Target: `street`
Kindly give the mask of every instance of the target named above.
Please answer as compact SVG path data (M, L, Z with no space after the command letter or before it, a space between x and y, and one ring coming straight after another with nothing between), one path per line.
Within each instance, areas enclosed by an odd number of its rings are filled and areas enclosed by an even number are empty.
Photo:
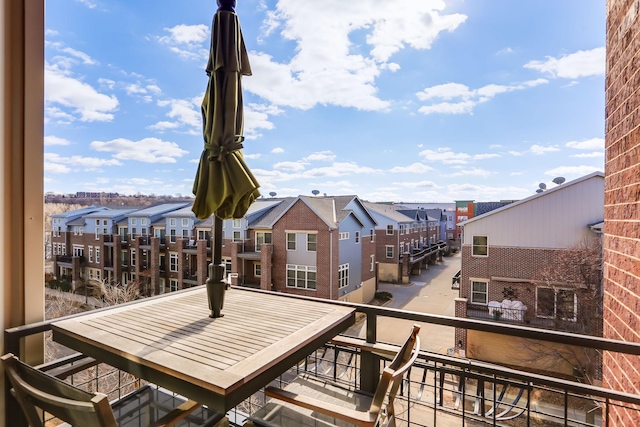
M393 295L393 299L384 306L418 312L452 316L456 313L454 300L458 295L458 290L451 289L451 278L460 268L461 253L457 253L453 256L443 258L443 262L431 266L419 276L412 276L410 284L399 284L379 283L379 291L387 291ZM454 329L449 327L436 325L422 324L420 334L422 350L442 353L446 353L448 349L454 347ZM379 317L378 322L378 329L377 333L378 341L400 344L405 340L412 322L399 319ZM350 335L354 334L360 337L366 337L366 324L364 320L357 323L348 333Z

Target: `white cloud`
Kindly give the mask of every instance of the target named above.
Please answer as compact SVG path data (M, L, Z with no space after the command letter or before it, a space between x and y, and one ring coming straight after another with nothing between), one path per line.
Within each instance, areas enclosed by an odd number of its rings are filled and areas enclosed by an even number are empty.
M392 184L402 187L406 188L419 189L437 189L442 187L432 181L409 181L407 182L395 182Z
M332 152L328 150L324 151L318 152L313 153L310 155L303 158L303 161L307 162L310 161L333 161L336 157L336 155Z
M244 158L247 159L259 159L263 156L259 153L251 154L245 154L243 153Z
M62 146L70 145L72 143L66 139L58 137L51 135L44 137L44 145L47 146L51 146L55 145Z
M500 144L492 144L488 147L492 149L500 148L503 146Z
M46 162L45 160L44 165L44 172L47 173L53 173L58 174L67 173L71 172L71 168L62 164Z
M513 151L509 151L508 153L514 156L521 156L525 154L526 152Z
M581 141L572 141L565 143L566 147L582 150L604 150L605 142L604 138L592 138L592 139Z
M97 80L100 85L108 89L112 90L115 86L116 82L113 80L105 78L100 78Z
M496 95L525 89L548 83L546 79L536 79L510 85L505 85L489 84L477 89L471 89L466 85L458 83L447 83L426 88L422 91L415 94L420 101L425 101L436 100L445 102L437 102L433 104L420 107L418 111L423 114L427 115L436 113L447 114L460 114L471 113L476 105L489 101L496 96Z
M604 75L605 69L605 47L600 47L585 51L581 50L571 54L559 56L558 58L549 56L544 61L534 60L524 65L525 68L534 69L554 77L566 78L573 79L581 77L599 75Z
M119 103L117 98L113 95L107 95L100 93L90 85L55 67L49 66L48 63L45 67L45 100L49 107L53 104L57 104L58 108L63 107L69 110L64 112L84 122L103 121L111 121L114 117L113 112L116 111Z
M582 165L583 166L563 166L552 169L544 172L545 175L553 176L555 177L560 176L564 176L566 179L580 177L600 170L602 169L598 167Z
M334 162L331 166L309 169L303 172L302 176L306 178L313 177L337 177L355 174L371 174L381 172L378 170L364 166L360 166L354 162Z
M499 154L493 153L481 153L483 154L479 154L473 155L473 159L476 160L483 160L492 158L496 158L501 157Z
M272 155L273 154L280 154L285 152L285 150L284 149L280 147L277 147L271 150Z
M506 47L496 52L496 55L506 55L514 53L514 50L510 47Z
M273 165L274 170L275 169L295 172L305 170L305 164L301 162L296 162L286 161L284 162L279 162Z
M163 121L161 127L168 128L169 123L173 123L175 128L183 126L190 127L201 131L202 125L202 121L199 101L197 104L194 99L172 99L168 100L161 100L157 102L157 105L161 107L169 107L170 111L166 115L175 121L171 122ZM157 126L158 124L152 126Z
M582 153L578 154L570 155L570 157L579 158L593 158L604 157L604 152L603 152L599 151L601 152Z
M271 130L275 128L274 124L269 119L270 116L275 116L280 114L284 111L276 106L270 105L252 103L244 106L244 135L246 139L256 139L263 135L258 131L262 129Z
M487 177L496 173L497 172L494 172L478 168L470 168L468 169L463 169L459 172L451 174L451 176L474 176Z
M471 156L465 153L454 153L451 149L447 148L439 148L435 150L426 149L420 152L418 155L428 161L435 162L441 162L445 164L467 164L471 157Z
M49 171L58 170L54 173L64 173L69 172L72 170L65 165L67 165L82 169L85 171L95 171L104 166L118 166L123 164L115 159L104 159L93 157L88 157L76 155L68 157L61 156L55 153L44 153L44 157L45 165L49 165L44 169Z
M191 25L180 24L170 28L163 29L170 34L156 38L159 42L168 46L170 50L178 55L181 59L197 60L206 61L208 54L208 50L203 47L203 43L208 39L210 35L208 26L203 24Z
M556 146L543 146L535 144L530 147L529 151L534 154L537 155L542 155L549 152L556 152L561 150Z
M115 159L126 160L134 160L149 163L175 163L176 159L188 153L188 151L181 149L176 143L164 141L157 138L147 138L137 141L133 141L123 138L119 138L109 141L94 141L90 144L90 148L102 152L112 152Z
M349 107L365 110L384 110L390 107L390 102L380 99L377 94L376 79L384 70L392 72L399 69L399 64L389 61L394 54L409 47L418 50L428 49L442 32L453 31L466 20L466 16L459 14L444 14L445 2L441 0L428 1L398 0L391 2L381 2L377 0L353 0L341 3L339 13L335 9L315 0L280 0L274 11L269 11L262 27L261 42L277 33L286 40L296 43L295 55L288 63L280 63L264 52L252 52L251 57L253 76L246 80L244 87L249 91L276 105L307 109L319 104ZM357 46L352 39L354 34L364 37L366 44Z
M492 200L508 198L518 199L527 196L531 194L530 189L511 186L501 187L497 187L486 185L480 185L469 183L456 184L447 185L447 189L449 196L453 199L488 200Z
M394 173L413 173L417 174L424 173L434 170L433 168L429 166L422 163L414 163L407 166L396 166L389 170L389 172Z
M94 8L97 7L97 2L93 0L75 0L85 5L90 8Z

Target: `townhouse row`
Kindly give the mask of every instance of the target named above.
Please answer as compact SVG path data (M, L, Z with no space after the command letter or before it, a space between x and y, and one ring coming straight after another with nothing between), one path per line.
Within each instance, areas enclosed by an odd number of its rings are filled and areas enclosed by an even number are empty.
M415 274L442 255L445 245L446 216L441 209L427 209L363 202L356 196L314 197L301 196L286 198L260 199L251 206L244 218L223 221L222 258L227 276L233 284L332 299L367 302L373 298L378 280L393 282L407 282L411 274ZM82 284L100 281L126 284L134 281L145 295L152 295L182 289L206 283L207 266L212 260L212 218L202 221L194 216L189 203L166 203L142 209L127 208L89 207L52 216L52 252L55 279L69 281L74 289Z

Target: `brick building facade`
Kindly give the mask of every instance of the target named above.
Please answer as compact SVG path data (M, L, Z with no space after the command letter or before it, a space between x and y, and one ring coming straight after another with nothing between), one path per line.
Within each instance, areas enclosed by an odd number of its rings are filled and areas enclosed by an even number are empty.
M608 0L606 4L607 10L607 28L605 98L606 118L605 166L606 174L604 260L604 336L608 338L640 342L640 235L638 223L640 219L640 111L640 66L640 2L636 0ZM605 385L614 389L636 394L640 393L640 357L604 352L603 380ZM639 413L612 407L608 424L619 426L640 426Z

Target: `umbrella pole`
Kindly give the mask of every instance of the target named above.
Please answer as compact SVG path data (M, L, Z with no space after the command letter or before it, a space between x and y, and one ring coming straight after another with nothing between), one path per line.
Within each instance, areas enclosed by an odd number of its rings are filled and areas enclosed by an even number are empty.
M209 302L209 308L211 311L210 318L222 317L221 311L223 307L224 296L227 285L224 281L224 276L225 268L222 264L222 227L223 221L214 214L214 220L212 229L213 234L212 262L208 267L208 278L206 282L207 293Z

